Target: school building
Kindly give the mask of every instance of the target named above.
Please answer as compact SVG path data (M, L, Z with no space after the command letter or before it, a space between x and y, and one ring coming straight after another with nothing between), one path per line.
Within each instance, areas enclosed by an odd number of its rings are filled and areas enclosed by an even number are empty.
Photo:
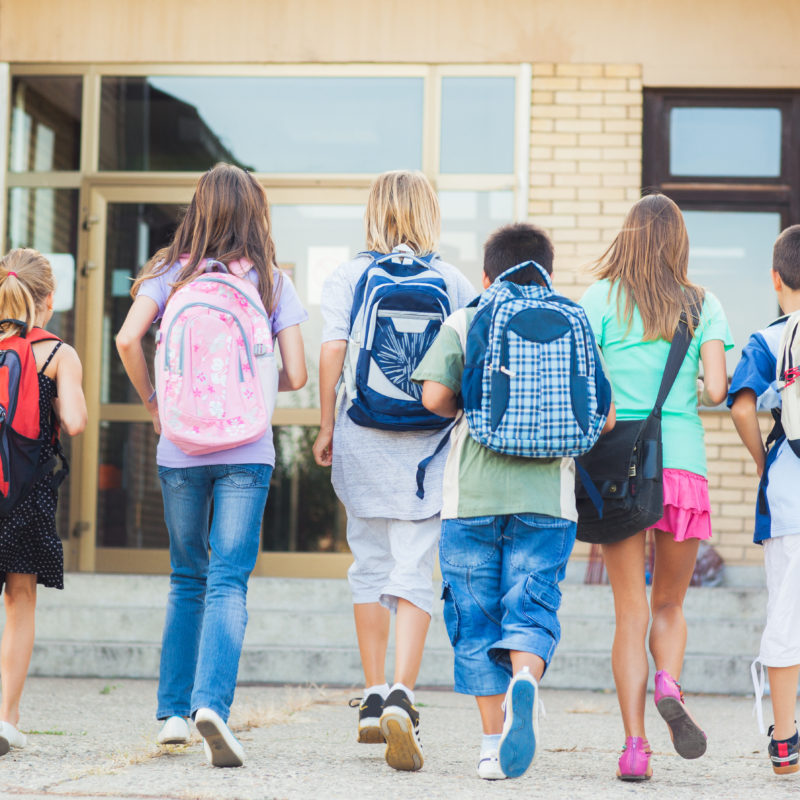
M422 169L438 189L443 215L441 254L479 284L483 240L495 226L530 218L551 232L556 245L556 286L576 299L591 280L585 266L603 252L644 187L658 188L680 203L691 239L690 275L720 296L738 344L728 360L731 368L748 333L778 315L769 275L772 242L782 227L800 221L800 3L700 0L648 3L625 0L407 0L403 3L353 0L0 0L0 240L5 248L30 245L50 255L59 279L53 330L75 344L83 362L91 424L71 446L72 473L59 510L68 570L162 574L168 570L167 540L155 463L156 435L117 358L113 338L129 307L130 280L153 252L167 241L200 173L221 159L252 169L269 192L278 258L293 279L312 319L303 327L311 377L303 392L283 395L274 418L278 456L256 575L342 577L349 563L342 511L331 490L328 472L315 467L310 450L318 420L315 363L319 349L321 283L330 270L363 246L362 214L371 177L389 168ZM750 544L756 477L725 410L705 410L715 545L729 565L759 564L761 551Z

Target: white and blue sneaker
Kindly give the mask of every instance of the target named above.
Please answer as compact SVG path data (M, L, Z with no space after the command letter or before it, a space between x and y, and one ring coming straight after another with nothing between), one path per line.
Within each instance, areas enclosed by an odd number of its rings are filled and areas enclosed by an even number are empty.
M511 680L504 703L505 717L498 752L500 769L506 777L515 778L524 774L535 757L537 749L538 731L538 684L531 674L528 667L523 667Z
M485 780L501 780L507 777L500 768L498 753L495 749L495 751L481 752L480 758L477 769L478 776Z

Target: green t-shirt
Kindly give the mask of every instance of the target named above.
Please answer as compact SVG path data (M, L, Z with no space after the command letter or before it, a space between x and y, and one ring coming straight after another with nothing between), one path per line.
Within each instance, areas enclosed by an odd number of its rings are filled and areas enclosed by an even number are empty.
M585 309L604 359L608 376L613 388L617 420L643 419L651 411L656 399L671 343L663 339L643 341L644 327L640 312L635 308L631 329L627 332L627 323L617 316L617 298L620 285L617 281L612 290L610 281L604 279L597 282L587 290L580 302ZM700 320L686 357L663 407L662 422L663 464L665 468L686 470L702 476L707 475L702 423L698 415L696 381L698 376L701 344L711 340L721 340L726 350L733 348L733 339L721 304L711 292L706 291ZM621 309L624 314L624 295L621 299Z
M450 449L444 471L442 518L462 518L533 513L577 521L574 491L574 463L572 458L534 459L504 455L485 448L470 436L465 416L461 414L451 434ZM476 309L470 308L457 311L445 321L438 336L413 374L413 381L433 380L460 394L463 371L466 333Z

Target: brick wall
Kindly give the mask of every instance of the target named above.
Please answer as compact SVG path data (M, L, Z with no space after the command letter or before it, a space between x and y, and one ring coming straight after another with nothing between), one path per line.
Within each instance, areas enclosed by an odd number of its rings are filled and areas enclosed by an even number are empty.
M530 219L550 231L556 249L554 280L560 291L577 300L593 279L587 267L603 253L618 231L631 204L641 196L642 152L642 90L641 67L636 64L568 64L540 63L532 65L530 182L528 211ZM762 559L761 549L751 544L757 478L752 462L737 436L729 415L723 411L702 414L706 435L709 483L712 509L713 542L728 564L756 564ZM579 543L575 552L578 557L588 555L588 546ZM761 422L767 430L771 421L766 416Z

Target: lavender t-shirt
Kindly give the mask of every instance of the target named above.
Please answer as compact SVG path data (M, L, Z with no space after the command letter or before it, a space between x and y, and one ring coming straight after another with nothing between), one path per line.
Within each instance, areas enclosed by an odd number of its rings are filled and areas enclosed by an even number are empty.
M266 464L274 466L275 456L272 429L270 425L261 438L246 445L197 456L189 456L162 434L159 440L157 451L157 464L162 467L173 468L226 464ZM275 337L281 330L308 320L308 314L302 305L291 281L286 275L275 271L274 277L278 299L270 318L272 333ZM145 281L141 284L138 295L152 299L157 304L157 312L153 321L158 321L162 316L174 282L181 265L177 262L173 267L156 277ZM245 275L257 286L257 272L251 268ZM233 273L242 274L244 269L238 270L235 262L228 266Z

